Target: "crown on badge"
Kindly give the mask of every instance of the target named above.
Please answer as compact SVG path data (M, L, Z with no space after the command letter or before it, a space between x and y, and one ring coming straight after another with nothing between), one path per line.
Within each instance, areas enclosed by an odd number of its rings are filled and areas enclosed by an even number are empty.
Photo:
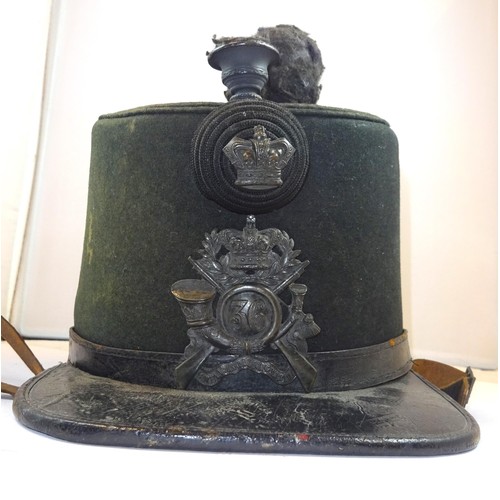
M296 150L286 138L271 140L267 135L265 127L257 124L254 128L253 139L243 139L235 136L223 149L229 159L236 169L237 175L235 185L252 190L263 190L275 188L282 185L281 172Z
M272 255L272 248L275 243L271 237L259 231L256 227L254 216L248 216L246 225L241 232L234 232L225 246L229 252L229 268L234 269L249 270L266 269L270 268L273 262Z

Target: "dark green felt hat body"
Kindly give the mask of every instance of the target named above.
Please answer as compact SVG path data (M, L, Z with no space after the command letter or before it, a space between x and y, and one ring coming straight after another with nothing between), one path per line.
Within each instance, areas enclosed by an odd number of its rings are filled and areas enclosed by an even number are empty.
M44 373L22 388L14 404L19 420L29 427L64 439L100 444L207 450L386 455L430 455L461 452L475 447L478 439L478 425L460 406L411 372L411 360L401 312L399 237L399 170L397 137L385 121L369 114L312 105L282 105L285 114L292 115L307 142L307 171L290 200L273 209L254 214L229 209L206 194L193 167L193 150L201 124L210 128L227 104L189 103L146 107L100 117L93 129L87 224L68 363ZM284 335L263 348L231 350L217 344L199 347L188 334L186 318L170 288L179 280L201 278L193 265L207 235L253 227L253 214L257 230L276 229L289 236L300 253L300 262L310 262L301 272L300 283L307 285L302 319L319 327L309 338L298 341ZM179 385L178 368L187 359L198 359L195 374ZM284 326L290 298L286 291L276 303L283 309ZM250 296L260 293L258 285L249 284Z
M94 127L87 224L81 275L75 311L75 330L84 339L113 347L182 353L186 347L185 320L174 297L170 295L170 286L180 278L196 277L188 258L200 248L204 234L214 229L242 228L246 216L228 211L200 194L189 160L192 139L201 121L219 105L189 104L146 108L101 117ZM286 106L296 116L306 132L310 151L309 169L304 187L291 202L278 210L256 216L257 228L277 227L286 231L310 263L301 279L308 284L307 305L323 332L309 341L309 351L327 351L349 349L381 343L402 334L399 244L399 172L397 139L386 122L370 115L316 106Z

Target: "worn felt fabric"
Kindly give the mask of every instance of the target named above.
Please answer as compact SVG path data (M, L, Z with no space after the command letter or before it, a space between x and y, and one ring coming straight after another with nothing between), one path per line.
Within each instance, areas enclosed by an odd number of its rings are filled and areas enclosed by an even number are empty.
M148 107L101 117L93 128L87 223L79 287L75 305L75 330L84 339L107 346L156 351L183 352L188 342L185 319L169 288L178 279L198 277L188 261L189 256L195 257L206 232L216 229L232 228L242 230L246 216L229 212L199 193L190 163L191 141L201 120L220 104L192 103ZM285 105L299 120L307 135L310 152L310 168L304 187L291 203L277 211L257 216L257 228L275 227L289 233L302 253L299 259L311 261L299 281L309 286L303 310L312 314L322 333L308 341L309 351L341 350L377 344L398 336L403 331L401 306L399 241L399 180L397 139L387 123L371 115L310 105Z

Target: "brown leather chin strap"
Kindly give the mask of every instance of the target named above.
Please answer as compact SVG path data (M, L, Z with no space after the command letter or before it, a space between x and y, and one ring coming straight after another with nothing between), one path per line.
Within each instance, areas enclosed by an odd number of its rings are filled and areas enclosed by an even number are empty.
M468 402L475 381L475 377L470 366L464 372L452 366L435 361L424 359L413 360L412 370L417 373L451 397L461 405L465 407Z
M36 375L42 372L44 369L36 357L26 343L24 339L18 331L2 316L1 319L1 338L7 342L21 359L30 370ZM1 382L1 392L12 395L16 393L18 387L7 383Z

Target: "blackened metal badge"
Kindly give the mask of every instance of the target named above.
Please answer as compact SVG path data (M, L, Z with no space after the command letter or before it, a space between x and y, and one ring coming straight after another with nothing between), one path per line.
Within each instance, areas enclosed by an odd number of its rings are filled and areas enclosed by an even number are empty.
M215 385L223 377L245 369L265 374L279 384L288 383L297 376L305 391L312 391L316 378L317 371L307 358L307 339L318 334L320 329L311 315L303 312L303 304L307 289L306 285L295 283L310 261L299 261L300 250L294 250L294 242L286 232L273 228L257 230L255 216L248 216L244 230L224 229L206 234L200 251L201 259L188 259L203 279L184 279L173 284L171 290L180 305L188 326L187 334L190 340L181 362L176 368L176 381L179 388L186 388L194 377L204 385ZM209 373L200 370L209 355L219 352L233 355L230 361L224 361ZM268 350L280 351L282 355L277 362L275 356L265 356ZM291 302L286 304L279 295L288 290Z

